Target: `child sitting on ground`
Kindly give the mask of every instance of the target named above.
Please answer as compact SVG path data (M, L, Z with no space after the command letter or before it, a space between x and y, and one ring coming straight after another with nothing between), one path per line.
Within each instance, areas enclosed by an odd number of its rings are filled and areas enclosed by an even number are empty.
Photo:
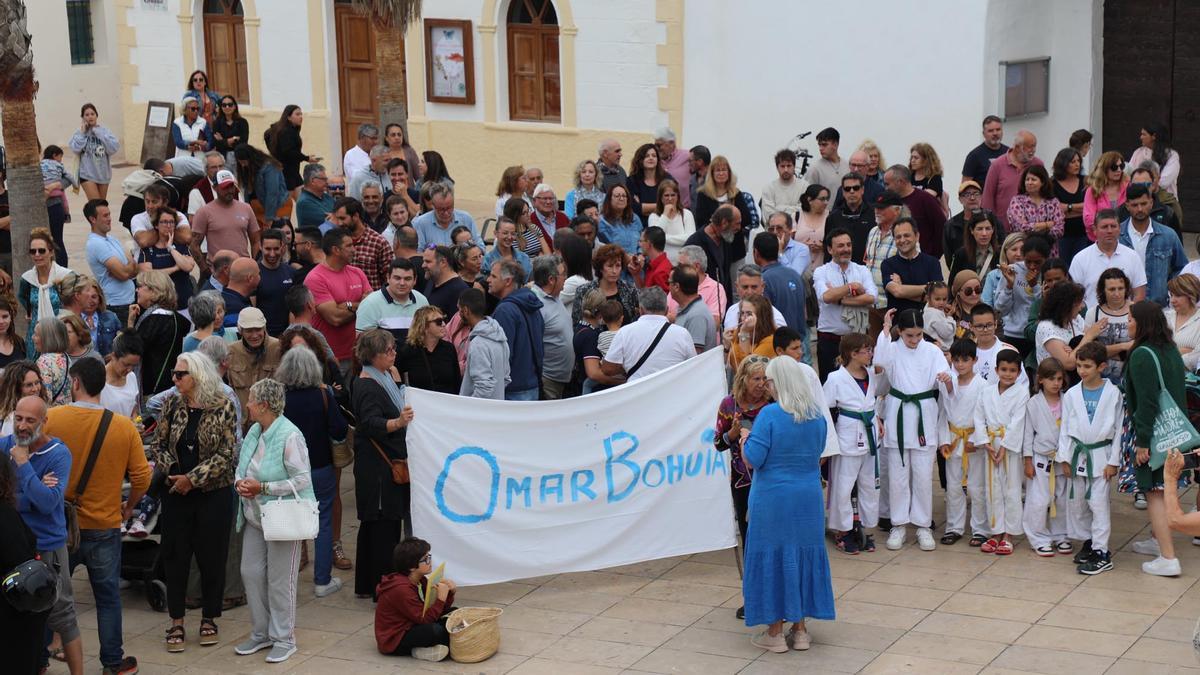
M379 653L391 655L410 655L414 658L427 661L442 661L449 653L449 633L445 625L447 616L452 610L456 584L445 577L435 587L436 598L426 610L424 605L426 578L433 570L430 544L420 538L408 537L396 545L393 555L393 567L397 572L383 576L377 588L377 604L375 614L375 635Z

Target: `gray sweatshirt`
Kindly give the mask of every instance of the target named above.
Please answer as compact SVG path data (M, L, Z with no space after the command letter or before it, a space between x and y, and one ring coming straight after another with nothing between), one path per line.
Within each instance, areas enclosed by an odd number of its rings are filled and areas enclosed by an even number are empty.
M995 308L1003 325L1003 336L1024 339L1024 331L1033 300L1041 298L1041 288L1040 279L1031 287L1027 281L1028 271L1023 262L1017 262L1012 265L1015 272L1014 288L1010 289L1002 276L996 290Z
M485 317L470 331L467 363L459 395L471 397L504 400L505 388L510 381L510 357L507 337L501 325L490 317Z
M77 129L69 141L69 148L79 156L79 166L78 179L103 184L111 183L111 157L120 147L118 140L112 132L101 126L90 128L86 134Z

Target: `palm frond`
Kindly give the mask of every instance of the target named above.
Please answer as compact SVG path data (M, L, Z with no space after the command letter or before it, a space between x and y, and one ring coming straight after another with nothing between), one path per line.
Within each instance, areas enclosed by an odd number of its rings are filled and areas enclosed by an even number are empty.
M352 0L352 5L358 13L370 16L374 22L384 26L398 26L402 31L406 30L409 24L420 17L422 0Z

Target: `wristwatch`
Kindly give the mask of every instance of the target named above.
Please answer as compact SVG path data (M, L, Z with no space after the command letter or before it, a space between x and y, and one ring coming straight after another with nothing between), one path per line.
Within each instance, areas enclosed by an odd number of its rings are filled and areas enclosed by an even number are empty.
M345 304L345 308L349 311L354 312L353 302L349 301L348 300Z

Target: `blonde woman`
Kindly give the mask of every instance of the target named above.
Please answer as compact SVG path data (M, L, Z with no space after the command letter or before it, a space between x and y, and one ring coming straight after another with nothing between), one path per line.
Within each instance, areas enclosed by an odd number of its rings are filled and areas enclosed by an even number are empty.
M1172 332L1176 346L1178 347L1188 371L1194 372L1200 364L1200 314L1197 310L1197 304L1200 300L1200 277L1189 273L1184 273L1170 280L1167 285L1169 297L1169 307L1164 310L1168 326Z
M1094 227L1096 214L1103 209L1116 209L1125 202L1127 188L1131 180L1125 172L1125 160L1119 152L1110 151L1102 154L1087 178L1088 187L1084 195L1083 218L1086 233L1089 239L1094 242L1096 238Z
M566 194L564 201L564 213L570 218L577 217L577 204L583 200L590 200L599 205L603 203L605 198L605 193L602 188L599 171L594 160L586 159L579 163L574 171L573 182L575 187Z
M865 177L867 181L873 181L883 188L884 186L882 168L887 166L886 162L880 149L874 141L868 138L863 140L860 144L857 150L865 153L868 158L868 162Z
M911 145L910 152L909 167L912 172L912 183L915 188L925 190L938 199L947 215L949 214L948 196L944 190L943 181L944 172L941 161L936 151L929 143L919 142Z
M717 154L713 159L706 177L694 198L694 217L696 226L701 229L707 226L717 208L725 204L730 204L736 207L741 214L741 228L730 245L728 260L742 260L747 252L746 233L753 231L759 225L757 208L751 195L738 189L736 173L735 175L727 158Z
M1028 236L1027 232L1015 232L1006 236L1001 246L999 258L999 265L986 273L983 287L982 302L990 306L995 307L996 296L999 285L1003 279L1001 270L1002 266L1010 265L1023 261L1022 247Z
M142 386L143 395L148 396L161 392L171 386L170 368L182 351L182 342L190 327L190 322L176 311L175 285L168 275L158 270L141 271L136 277L137 287L135 304L130 306L127 329L138 334L149 348L141 364Z
M427 305L416 310L404 345L399 347L395 366L405 377L406 384L416 388L457 395L461 386L461 376L455 347L446 340L447 320L441 309L433 305Z

